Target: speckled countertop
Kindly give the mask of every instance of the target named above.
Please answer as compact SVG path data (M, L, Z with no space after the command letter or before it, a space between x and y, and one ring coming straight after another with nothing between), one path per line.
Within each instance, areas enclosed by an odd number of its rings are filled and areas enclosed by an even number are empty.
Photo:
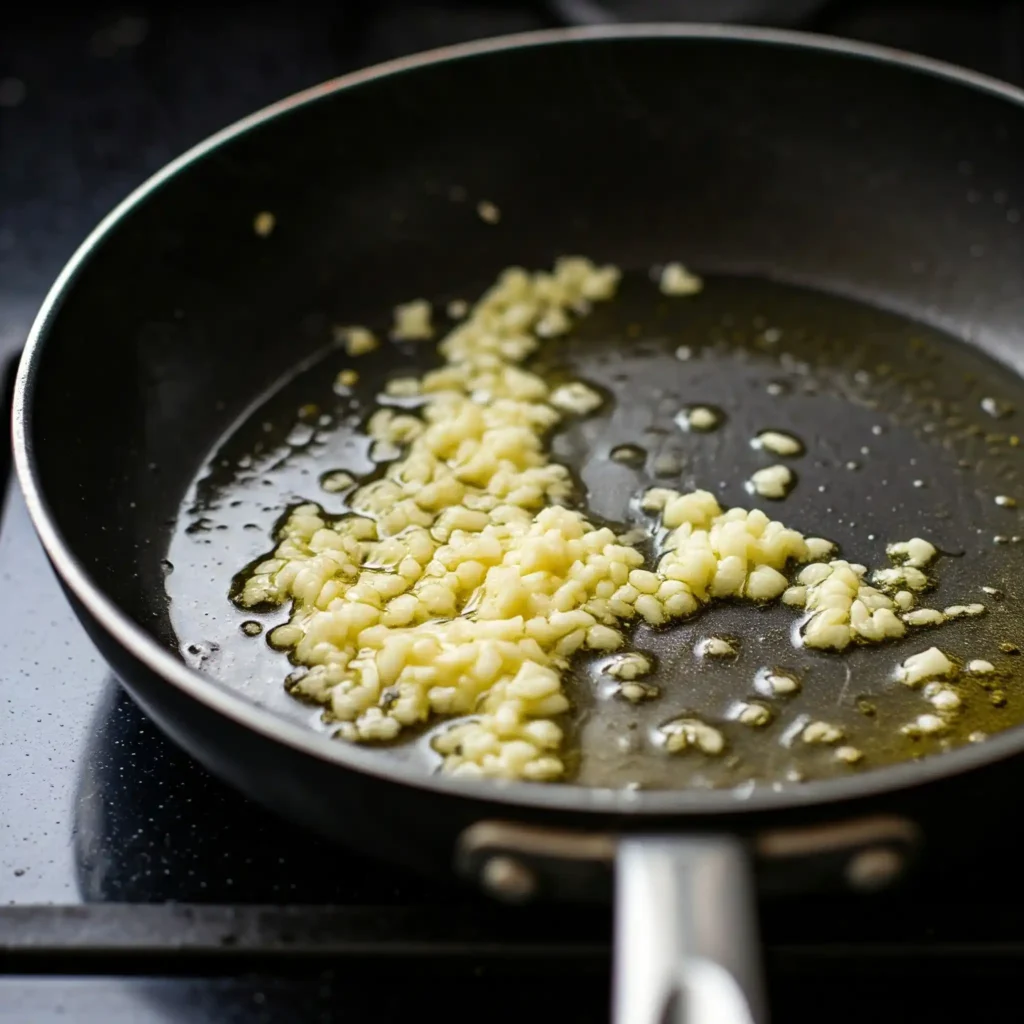
M21 498L9 487L0 532L0 944L22 952L0 963L0 1020L219 1021L392 1020L415 1013L431 978L458 985L464 999L498 1006L491 1019L598 1020L607 1004L607 918L598 912L500 910L473 895L359 860L283 825L216 782L160 736L116 686L65 603L33 535ZM379 59L456 40L541 26L540 4L398 3L317 5L300 0L289 5L136 7L55 13L49 8L0 14L0 359L16 354L47 287L78 242L110 207L170 158L216 129L285 94ZM910 893L901 908L793 906L765 917L780 1019L798 1020L802 1009L826 1006L837 1023L889 1006L892 1020L906 1019L911 1001L919 1017L961 1005L996 1020L1005 1000L992 982L980 996L968 979L955 992L946 984L929 1012L921 1001L941 961L969 978L979 962L1013 976L1024 953L1024 916L978 873L945 892ZM1020 3L919 6L851 3L819 27L923 50L1021 80L1024 22ZM884 982L895 949L906 993L894 996ZM58 950L43 963L26 951L33 938ZM309 955L287 962L277 954L297 938ZM852 969L858 974L857 993L834 996ZM400 956L411 985L392 984ZM239 906L298 908L242 913Z

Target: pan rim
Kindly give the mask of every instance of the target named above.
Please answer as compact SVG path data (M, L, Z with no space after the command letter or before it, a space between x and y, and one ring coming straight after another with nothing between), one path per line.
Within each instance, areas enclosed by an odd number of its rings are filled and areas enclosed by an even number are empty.
M1024 725L1011 728L977 745L966 746L934 756L844 777L805 782L782 788L629 791L558 784L503 783L452 778L438 773L426 774L399 763L384 766L358 745L340 743L273 713L227 685L188 667L132 620L98 586L64 540L44 496L35 461L31 431L35 382L50 328L70 287L92 254L125 216L166 182L223 145L269 121L328 96L388 76L456 60L533 47L617 40L672 39L765 44L873 61L946 80L1024 106L1024 89L958 66L889 47L788 30L704 24L673 23L601 26L535 31L453 45L399 58L342 76L301 91L249 115L200 142L159 170L114 207L82 242L50 288L31 327L18 365L12 407L12 435L16 473L34 526L55 571L88 613L117 644L164 682L236 724L308 756L385 781L468 802L484 802L519 811L550 811L620 817L624 826L643 827L650 816L722 817L759 812L810 809L896 792L956 776L1024 752Z

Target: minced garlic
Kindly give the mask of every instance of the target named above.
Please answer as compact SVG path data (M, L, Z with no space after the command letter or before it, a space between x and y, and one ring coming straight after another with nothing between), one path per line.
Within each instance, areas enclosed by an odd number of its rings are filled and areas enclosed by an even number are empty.
M372 352L379 347L379 342L375 335L368 328L361 326L348 326L335 329L335 339L343 345L347 355L354 357Z
M909 686L915 686L924 681L951 677L957 675L957 666L942 651L934 646L926 650L910 656L902 662L897 671L897 679Z
M726 748L725 738L719 730L697 719L691 718L680 718L667 723L660 728L659 733L666 750L670 753L680 753L695 748L706 755L713 756L721 754Z
M748 483L747 488L750 492L769 499L778 500L785 498L792 488L795 482L794 474L788 467L780 464L761 469L753 473Z
M696 650L699 657L727 658L736 656L737 650L731 641L721 637L710 637L703 640L698 644Z
M767 451L783 457L802 455L804 448L802 442L794 436L778 431L767 430L759 433L751 442L751 446L757 449Z
M994 666L991 662L981 659L977 659L967 662L966 669L970 674L981 675L991 674L996 671Z
M721 415L714 409L707 406L694 406L682 410L675 416L675 422L682 430L689 431L708 432L718 427L721 421Z
M397 305L394 310L394 324L392 330L392 338L401 341L414 341L427 340L433 337L434 333L431 321L432 315L432 306L426 299L418 299L407 303Z
M662 293L668 296L682 297L695 295L703 289L703 280L686 269L680 262L670 262L662 268L659 278L659 287Z
M632 681L650 673L652 666L650 659L646 656L638 652L627 652L614 658L604 670L606 674L618 679Z
M556 387L549 396L549 402L559 410L577 415L586 415L598 409L603 403L603 397L592 388L580 382L572 382Z

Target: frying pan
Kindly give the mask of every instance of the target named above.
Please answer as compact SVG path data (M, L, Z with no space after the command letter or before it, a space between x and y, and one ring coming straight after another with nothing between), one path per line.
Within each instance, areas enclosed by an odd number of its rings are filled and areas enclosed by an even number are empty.
M997 820L1024 744L1024 730L1012 729L933 757L796 784L628 791L604 786L488 784L426 773L408 761L328 739L185 663L168 618L165 559L181 506L207 453L252 411L252 402L321 349L333 320L368 321L399 301L485 280L510 262L539 267L570 250L637 268L678 256L704 272L767 277L857 299L956 335L987 378L1012 392L1024 371L1024 229L1019 220L1024 151L1024 94L1000 83L925 59L831 39L749 29L643 26L544 33L463 46L361 72L291 98L228 129L170 165L116 209L81 247L52 289L29 337L17 382L13 424L17 467L35 525L77 614L138 703L169 735L214 772L272 808L339 841L429 871L458 871L507 899L607 897L614 881L617 923L616 1020L764 1020L753 920L753 894L828 886L865 890L895 881L928 841L932 856L954 857ZM486 225L451 197L491 198L506 212L500 226ZM253 216L271 210L278 225L268 239L253 234ZM973 526L981 506L952 503L951 521ZM891 514L890 537L910 526L898 501ZM842 437L845 413L834 404L826 426ZM1013 567L1011 544L984 564ZM1012 637L1018 620L1011 612L999 620Z

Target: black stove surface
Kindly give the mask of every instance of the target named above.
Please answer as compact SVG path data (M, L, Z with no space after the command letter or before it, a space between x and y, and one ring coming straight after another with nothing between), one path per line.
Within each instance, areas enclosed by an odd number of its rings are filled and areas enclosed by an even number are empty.
M606 1020L610 919L605 909L563 907L504 909L471 892L358 858L283 823L215 781L159 734L118 687L71 614L37 543L17 488L8 482L0 535L0 1021L275 1022L393 1020L410 1016L433 999L449 999L452 1014L485 1013L493 1020ZM298 0L286 8L254 4L227 10L194 7L0 15L0 357L13 357L51 280L98 217L160 165L210 132L283 95L365 64L452 41L541 27L553 21L545 5L346 3L318 6ZM1016 1021L1015 979L1024 963L1024 898L1015 882L1014 822L1003 836L979 837L977 864L950 875L935 871L898 896L861 900L802 900L764 908L763 918L776 1020L852 1020L871 1013L885 1022L974 1015ZM812 27L927 52L1024 84L1024 4L909 5L847 3L825 6Z

